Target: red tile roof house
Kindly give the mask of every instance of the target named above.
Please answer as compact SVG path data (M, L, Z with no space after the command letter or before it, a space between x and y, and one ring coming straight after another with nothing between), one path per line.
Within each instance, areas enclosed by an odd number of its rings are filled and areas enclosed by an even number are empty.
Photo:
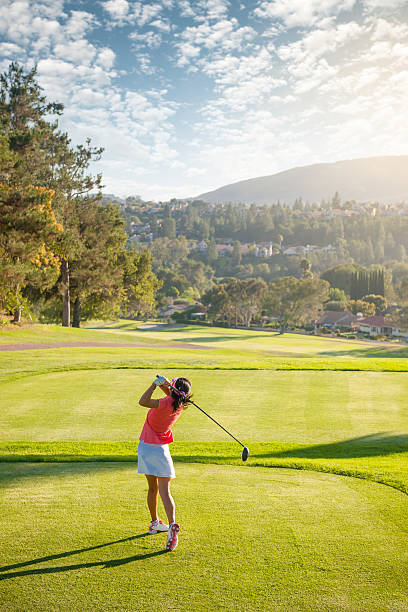
M401 330L389 322L385 320L384 316L373 316L366 318L359 320L359 328L360 332L367 333L371 336L382 335L387 336L402 337L408 340L408 331Z
M333 329L341 328L352 329L358 321L358 317L350 312L346 311L325 311L323 315L318 319L316 321L316 328L329 327Z

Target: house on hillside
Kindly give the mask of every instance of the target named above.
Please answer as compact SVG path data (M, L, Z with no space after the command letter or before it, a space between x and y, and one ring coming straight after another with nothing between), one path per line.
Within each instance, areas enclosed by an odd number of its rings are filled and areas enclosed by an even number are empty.
M355 315L348 311L325 311L323 315L318 319L316 320L315 325L317 329L324 327L332 328L333 330L338 329L353 329L360 319Z
M203 240L197 243L197 249L201 252L206 252L208 249L208 245L206 241Z
M295 246L293 247L289 247L287 248L283 251L284 255L289 256L300 256L305 255L306 251L305 247L303 246Z
M233 247L229 244L217 244L216 247L217 252L219 256L224 256L231 253L233 251Z
M264 258L271 257L273 254L273 246L272 242L271 242L264 244L266 243L256 245L255 248L255 256Z

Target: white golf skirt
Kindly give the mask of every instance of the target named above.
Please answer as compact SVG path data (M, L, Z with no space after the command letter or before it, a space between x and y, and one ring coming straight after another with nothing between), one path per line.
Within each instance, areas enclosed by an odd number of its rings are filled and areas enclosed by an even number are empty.
M146 443L141 440L138 446L138 473L142 474L153 475L159 477L175 478L175 472L173 463L168 444L156 444Z

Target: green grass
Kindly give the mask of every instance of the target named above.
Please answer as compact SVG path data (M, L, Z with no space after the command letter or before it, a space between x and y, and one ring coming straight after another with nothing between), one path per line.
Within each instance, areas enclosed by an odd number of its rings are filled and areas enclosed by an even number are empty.
M326 444L313 444L305 445L285 443L250 443L250 457L246 466L272 468L283 467L291 469L329 473L376 482L398 490L408 495L408 445L407 436L372 435L370 436ZM114 461L118 462L137 461L137 440L131 440L122 442L58 441L54 442L32 441L13 441L0 443L0 462L85 462L92 461L105 462ZM224 465L241 465L241 451L239 445L223 442L175 442L172 448L172 454L175 461L181 463L198 463Z
M0 343L11 344L9 333L20 342L101 342L145 344L145 348L61 348L0 353L0 610L7 610L162 610L340 610L359 611L408 610L405 574L408 558L408 388L406 348L298 335L211 328L202 326L138 329L135 323L123 321L106 329L62 330L54 326L0 333ZM195 401L251 448L247 464L240 462L241 448L194 407L190 407L175 426L172 450L178 476L173 485L182 532L180 547L171 555L162 555L162 536L144 538L147 517L144 478L136 476L137 442L146 412L137 401L157 372L171 376L183 373L192 379ZM162 586L177 577L174 595ZM204 350L185 349L185 343L203 346Z
M282 335L277 332L222 328L194 325L181 325L177 326L160 324L147 325L140 327L140 323L129 321L120 321L98 328L106 333L109 329L113 336L132 333L139 338L154 341L180 343L187 342L210 348L229 349L240 351L261 351L267 354L279 356L309 357L314 356L383 357L408 357L408 348L406 343L351 340L336 338L330 338L300 334L287 333ZM91 329L93 324L88 324Z
M176 350L178 345L186 343L209 349L235 351L239 354L249 353L261 353L268 356L295 357L309 357L317 356L324 357L381 358L401 358L408 357L408 348L405 343L387 342L374 342L310 336L305 334L279 334L275 332L222 328L194 325L167 325L159 323L143 324L136 322L124 320L109 324L99 324L87 323L85 329L63 328L56 325L33 325L22 329L0 330L0 345L31 343L95 342L106 343L142 344L163 346L168 345Z
M373 372L229 371L183 370L193 382L196 402L252 449L249 465L284 466L354 475L386 483L408 493L408 411L405 400L408 394L408 379L404 373ZM124 460L136 454L136 445L147 411L138 405L138 398L155 375L155 370L72 371L40 375L3 384L0 402L0 456L5 460L23 455L30 459L37 458L116 458ZM174 450L186 461L208 461L215 441L221 445L215 460L229 463L239 459L239 445L230 447L225 433L194 407L190 407L174 427L176 443ZM117 442L112 446L104 446L103 442ZM91 442L90 452L84 451Z
M370 372L230 371L182 370L192 381L195 402L248 441L266 441L304 443L322 443L391 431L397 434L408 432L408 409L405 399L408 395L408 378L405 373ZM40 375L2 384L0 400L0 434L2 440L112 440L137 439L144 421L146 410L137 404L143 390L147 388L157 373L153 370L120 370L72 371ZM175 434L180 441L198 440L202 441L225 440L225 433L192 405L174 427Z
M177 479L172 483L181 528L179 548L172 554L163 554L166 535L146 536L145 479L137 476L135 466L127 463L72 463L68 464L7 464L0 466L1 489L0 508L0 610L60 611L151 610L315 610L384 611L407 610L408 587L406 580L408 537L406 526L408 497L377 484L329 475L242 467L188 464L177 465Z
M58 325L51 325L34 324L25 326L21 328L17 327L6 329L0 329L0 345L47 343L53 344L64 343L76 343L80 342L85 344L89 342L93 343L98 342L103 343L116 344L140 344L155 344L160 339L149 338L141 334L136 334L131 331L118 334L113 334L108 330L104 331L103 329L96 330L83 328L79 329L75 328L64 328Z

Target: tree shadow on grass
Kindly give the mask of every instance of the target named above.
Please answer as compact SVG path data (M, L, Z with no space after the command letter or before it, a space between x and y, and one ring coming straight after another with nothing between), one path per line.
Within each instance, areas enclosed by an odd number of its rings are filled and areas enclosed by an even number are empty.
M391 435L387 435L387 431L336 442L299 447L293 449L254 454L253 457L264 458L318 458L329 459L354 458L384 456L397 453L408 452L408 434Z
M303 446L293 446L288 449L273 450L274 443L270 451L264 443L259 448L257 443L249 444L250 453L248 466L252 460L270 458L317 459L331 459L354 458L387 456L393 454L408 452L408 434L387 434L386 431L341 441ZM229 462L239 460L241 450L237 449L236 457L232 450L230 454L205 454L193 453L185 456L174 451L173 456L174 461L185 463L206 463Z
M321 351L317 354L321 357L328 356L342 357L340 356L359 358L408 358L408 348L400 347L375 347L375 346L364 349L360 348L354 350L350 344L350 348L346 350Z
M144 533L90 547L68 551L56 554L38 558L6 566L0 567L0 580L10 579L25 576L58 573L96 567L101 567L107 569L112 568L136 561L162 555L167 552L165 549L143 554L132 555L127 557L102 561L52 567L36 568L25 570L11 572L10 570L18 569L32 565L63 558L78 554L95 550L113 545L132 541L149 536L149 532Z
M77 457L74 461L70 461L69 457L63 455L64 461L52 463L52 457L46 458L38 462L38 458L33 457L28 460L25 456L23 461L19 461L13 453L8 456L3 454L0 463L0 486L6 486L11 482L17 480L22 480L34 478L41 478L74 476L78 474L89 474L99 472L117 471L121 470L134 469L137 473L137 458L133 457L133 461L129 461L128 457L116 457L113 461L111 457Z
M270 338L272 334L265 334L261 335L249 335L241 337L237 335L211 336L204 336L184 338L175 338L173 342L182 342L195 343L197 344L201 342L213 342L236 341L244 341L253 339L266 338Z

